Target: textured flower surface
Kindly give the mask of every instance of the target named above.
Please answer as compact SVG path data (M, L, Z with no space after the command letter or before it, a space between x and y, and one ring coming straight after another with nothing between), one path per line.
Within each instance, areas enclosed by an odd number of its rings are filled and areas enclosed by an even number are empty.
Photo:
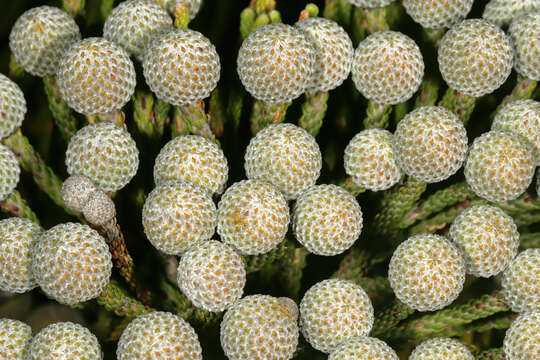
M74 19L65 12L56 7L46 6L40 6L31 9L23 13L14 24L9 37L9 43L10 49L16 61L28 72L33 75L42 77L49 76L54 76L57 72L60 60L72 45L81 39L79 28Z
M289 307L277 298L265 295L251 295L243 298L235 303L225 314L221 323L220 330L221 345L227 357L231 360L254 359L264 359L287 360L292 358L298 344L299 331L295 315L291 313Z
M230 245L242 254L249 255L263 254L273 249L284 240L290 220L289 209L286 199L274 185L258 180L244 180L234 184L225 191L218 205L218 216L217 231L222 241Z
M205 190L194 184L186 182L177 182L156 187L148 196L144 204L142 215L144 230L146 235L154 247L168 254L175 255L181 255L191 246L201 241L210 239L214 235L217 219L216 207L210 196Z
M139 61L143 60L145 47L156 37L167 32L172 30L172 20L167 11L152 0L129 0L120 3L117 7L115 7L105 21L103 31L103 36L107 39L115 42L122 46L128 53L135 56Z
M540 9L540 2L537 0L490 0L488 4L485 7L482 17L499 26L501 26L509 23L514 19L527 12L534 9Z
M362 288L351 281L338 279L328 279L315 284L305 293L300 304L300 325L303 336L315 349L327 353L334 351L340 344L359 336L367 336L372 329L374 318L374 311L371 301L366 293Z
M409 358L409 360L473 360L475 359L468 347L454 339L448 338L433 338L423 342L415 348Z
M505 301L514 312L540 311L540 248L531 248L520 253L509 265L503 273L502 280L502 284L503 294Z
M3 201L10 196L10 195L16 187L19 181L20 175L20 168L17 159L11 150L4 145L0 144L0 201Z
M127 52L117 44L102 38L87 38L75 44L65 53L60 62L57 75L57 83L62 97L71 108L80 113L86 115L104 114L120 110L129 100L134 93L136 82L136 76L134 66Z
M536 81L540 81L540 38L538 35L540 32L540 1L537 1L538 9L517 18L512 22L509 29L509 33L513 43L515 52L515 56L514 65L517 72L521 75Z
M383 7L391 3L396 0L345 0L348 2L356 6L369 9Z
M0 140L10 135L21 126L27 111L26 101L23 93L17 84L3 74L0 74Z
M287 123L270 125L258 132L256 136L252 138L246 150L244 167L248 178L266 181L276 186L285 196L288 200L297 198L303 192L317 181L322 165L322 156L318 145L313 136L300 127Z
M177 182L185 181L192 182L206 189L211 193L222 193L228 178L228 162L221 148L215 143L201 136L193 135L184 135L176 137L168 142L161 150L155 161L154 170L154 181L157 186L162 185L170 181Z
M452 243L441 236L429 234L420 234L411 237L399 245L393 254L389 266L388 277L391 286L397 298L405 304L418 311L433 311L446 307L456 299L463 288L465 277L465 262L460 251Z
M139 152L135 142L129 133L121 127L109 122L100 122L85 126L71 138L66 151L66 162L67 170L70 175L83 175L91 179L102 191L111 192L118 191L128 184L136 173L139 165Z
M468 157L465 164L465 177L468 184L477 195L490 201L499 202L513 200L520 196L528 187L531 183L534 175L534 156L532 147L528 141L516 134L504 131L492 130L475 139L469 150Z
M32 330L30 326L20 321L4 318L0 318L0 358L8 360L23 360L27 354L29 345L32 337Z
M31 221L31 220L13 217L8 219L0 220L0 290L12 293L22 293L31 290L37 286L30 269L30 247L35 237L39 235L42 230L40 226Z
M292 228L297 240L311 252L319 255L332 256L342 253L353 245L360 235L363 224L362 212L360 206L353 195L339 186L333 185L315 185L301 194L295 203L292 224Z
M364 97L377 103L391 105L400 103L410 99L420 86L424 73L424 64L422 55L418 46L411 38L399 32L393 31L380 31L369 36L359 44L355 52L352 68L352 77L356 87Z
M449 27L465 18L471 9L473 4L474 0L455 0L437 1L415 0L403 0L403 5L408 15L416 22L429 29L440 29Z
M467 133L463 124L454 113L442 107L426 106L417 109L406 115L399 123L393 137L393 144L398 164L404 173L420 181L435 183L446 179L457 172L465 161L468 145Z
M305 34L315 47L315 56L314 69L311 82L305 90L310 93L314 93L318 91L328 91L340 86L348 76L351 69L354 51L351 39L345 30L334 21L323 18L315 17L300 21L295 26L306 33Z
M30 251L32 273L40 288L49 296L61 303L70 305L86 301L97 297L108 283L111 275L112 261L108 246L105 241L97 232L86 225L75 223L61 224L41 233L32 244Z
M540 356L540 312L536 311L522 314L515 320L506 332L503 344L503 350L508 360L537 360Z
M339 346L331 353L327 360L400 360L393 349L384 342L376 338L363 336L359 336L345 342Z
M501 29L487 21L479 19L467 19L452 27L442 38L438 51L438 63L442 76L449 87L464 95L476 97L491 93L497 89L506 81L512 70L514 53L510 39Z
M180 317L171 313L163 312L153 312L138 317L129 323L123 332L118 343L116 354L118 360L163 359L202 360L202 350L196 333L189 323L188 323Z
M394 185L400 180L402 173L396 161L396 154L392 147L392 140L393 136L389 131L382 129L368 129L360 132L354 136L345 149L344 156L344 165L347 175L351 177L354 183L364 188L374 191L386 190Z
M268 24L260 27L253 31L243 42L237 58L237 70L241 81L247 91L256 99L269 103L285 103L293 100L298 97L311 85L315 61L315 47L300 30L292 26L283 24Z
M196 103L208 97L219 81L220 75L220 59L213 44L203 35L196 31L188 29L175 29L156 38L146 50L143 63L144 77L151 90L160 99L174 105L186 105Z
M62 200L68 208L76 212L82 212L85 206L93 193L97 191L98 189L91 179L82 175L72 175L65 180L62 185Z

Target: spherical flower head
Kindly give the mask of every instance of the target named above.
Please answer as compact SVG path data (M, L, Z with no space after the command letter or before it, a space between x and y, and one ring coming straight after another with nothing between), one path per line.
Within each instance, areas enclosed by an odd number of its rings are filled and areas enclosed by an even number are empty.
M217 214L216 207L209 194L203 189L193 183L179 182L159 186L150 192L143 206L142 218L144 231L152 245L159 250L171 255L182 255L188 248L201 241L210 239L215 231Z
M450 88L464 95L476 97L491 93L500 87L506 80L511 72L513 64L513 51L510 39L501 29L487 21L479 19L466 19L453 27L442 37L438 51L438 63L442 76Z
M122 334L119 340L116 353L118 360L162 359L202 360L202 349L195 331L190 324L180 317L171 313L165 312L153 312L138 317L130 322Z
M10 149L4 145L0 144L0 201L6 200L12 193L16 187L19 181L20 175L20 169L19 164L16 157Z
M62 199L65 205L70 209L76 212L82 212L91 195L98 189L91 179L82 175L72 175L66 179L62 185Z
M390 31L381 31L370 35L359 44L355 52L352 68L352 77L357 89L366 98L376 103L390 105L401 103L411 98L418 89L422 81L424 70L423 58L419 48L413 40L400 32Z
M433 338L423 342L414 349L409 358L409 360L474 360L475 358L467 347L463 344L452 338Z
M496 115L492 124L492 130L505 130L513 132L527 139L534 149L535 165L540 167L540 102L528 99L520 99L512 102L504 106Z
M174 105L186 105L196 103L208 97L217 84L220 77L220 61L214 45L204 36L196 31L188 29L175 29L162 35L154 40L145 51L145 56L143 62L144 77L152 92L160 99Z
M399 358L394 350L384 342L376 338L363 336L359 336L345 342L335 349L329 356L328 360L399 360Z
M94 182L99 189L108 192L114 192L119 190L129 183L137 171L139 163L139 153L135 142L127 131L115 124L108 122L100 122L93 124L89 124L78 131L70 140L66 153L66 162L67 170L70 175L84 175Z
M0 140L11 135L16 130L21 126L27 111L27 107L23 92L16 83L3 74L0 74Z
M434 311L445 307L454 301L462 290L465 279L465 261L456 246L442 236L429 234L420 234L411 237L399 245L392 256L389 267L388 277L392 288L397 298L405 304L418 311Z
M87 38L73 45L65 54L61 60L58 68L57 81L61 96L71 108L84 115L104 114L120 110L130 99L134 92L136 83L136 76L134 66L127 52L117 44L103 38Z
M170 181L185 181L192 182L204 188L211 194L222 193L228 178L228 162L221 148L215 143L201 136L193 135L180 135L171 140L162 148L155 161L154 170L154 181L157 186L162 185Z
M540 312L532 312L524 313L517 317L506 332L503 344L503 350L507 360L535 360L539 358L540 354L540 349L538 345L540 342Z
M11 31L9 38L9 44L11 52L17 62L29 73L35 76L43 77L55 75L58 69L60 60L63 56L73 44L80 41L81 37L79 27L70 15L58 8L49 6L39 6L31 9L23 13L16 21Z
M362 211L354 196L344 189L335 185L315 185L308 189L299 196L295 204L293 212L292 228L296 238L310 252L319 255L330 256L339 255L351 247L360 235L363 224Z
M514 312L540 311L540 248L531 248L522 252L515 258L503 272L502 281L502 292L506 303Z
M345 0L348 2L358 7L369 9L383 7L393 2L395 0Z
M525 77L536 81L540 81L540 39L538 35L540 32L540 1L537 1L538 9L525 14L515 19L510 25L509 32L515 51L514 65L517 72L521 75Z
M312 84L312 78L315 67L315 47L302 31L292 26L278 23L260 26L250 34L242 43L237 60L237 71L241 81L247 91L256 99L271 104L284 103L294 100L307 90Z
M501 273L517 254L519 243L519 234L515 223L512 218L499 208L488 205L477 205L464 210L452 223L448 236L457 246L465 257L467 273L479 277L490 277Z
M220 330L221 345L228 360L259 359L287 360L292 358L298 344L299 332L297 322L287 305L275 297L264 295L251 295L243 298L235 303L225 314L221 323Z
M532 147L529 142L518 135L511 132L492 130L475 139L469 150L468 157L465 164L465 177L468 184L478 196L493 202L502 202L516 199L525 191L531 183L534 175L534 156Z
M246 272L244 262L240 255L227 245L215 240L210 240L196 244L188 249L182 256L179 264L177 280L180 289L195 306L204 310L214 312L220 312L225 310L237 300L241 298L246 280Z
M32 221L27 219L13 217L6 219L0 221L0 290L12 293L23 293L31 290L37 286L37 284L31 272L30 265L31 261L30 254L30 249L33 239L40 234L42 230L40 226Z
M32 339L26 359L31 360L51 359L66 360L74 359L81 360L101 360L103 356L100 345L95 335L91 333L88 329L78 324L70 322L59 322L50 325L44 328Z
M274 185L258 180L244 180L234 184L225 191L218 204L218 214L217 231L222 241L231 246L242 254L247 255L256 255L266 253L273 249L284 240L290 220L289 209L286 199Z
M25 359L32 336L32 330L30 326L20 321L4 318L0 318L0 345L0 357L3 359L11 359L20 360Z
M203 0L154 0L170 11L170 12L174 14L176 6L181 5L185 6L187 9L189 14L189 18L192 19L196 16L200 9Z
M120 45L131 55L133 55L140 61L142 61L145 47L153 38L172 30L172 20L166 10L158 4L151 0L129 0L121 3L111 11L104 24L103 33L103 37Z
M536 0L491 0L485 7L482 17L487 20L499 26L502 26L509 23L516 18L525 13L531 10L540 9L540 3Z
M356 337L365 336L371 331L374 319L374 312L372 304L367 294L362 288L351 281L338 279L328 279L315 284L306 292L300 304L300 325L303 336L314 348L325 353L329 353L333 351L340 345Z
M465 161L468 147L467 133L463 124L454 113L444 108L435 106L425 106L417 109L406 115L398 124L393 139L393 144L397 162L404 173L420 181L435 183L447 179L459 170Z
M30 266L35 279L40 287L47 295L64 304L71 305L89 300L98 297L109 282L112 265L111 256L108 246L105 241L97 232L86 225L75 223L61 224L41 233L33 242L30 251L31 262Z
M85 205L82 212L86 220L91 224L99 226L103 225L110 222L115 218L116 214L115 204L107 194L100 190L98 190L92 193Z
M354 183L363 188L374 191L386 190L394 185L400 180L402 173L396 162L396 155L392 146L392 139L393 135L388 131L383 129L368 129L360 132L354 136L345 149L344 156L344 166L347 175L351 177Z
M314 93L320 91L328 91L340 86L350 73L354 52L352 42L346 31L334 21L328 19L316 17L311 17L297 23L295 26L299 29L304 32L306 37L314 45L315 55L314 69L311 81L305 90L310 93Z
M313 136L303 129L295 125L287 123L269 125L258 133L251 140L246 150L244 167L248 178L266 181L277 187L288 200L295 199L303 192L317 181L322 165L322 156L318 145Z
M403 0L403 5L408 15L416 22L420 24L425 28L432 29L441 29L450 27L454 24L464 19L472 8L474 0L448 0L443 2L439 1L411 0Z

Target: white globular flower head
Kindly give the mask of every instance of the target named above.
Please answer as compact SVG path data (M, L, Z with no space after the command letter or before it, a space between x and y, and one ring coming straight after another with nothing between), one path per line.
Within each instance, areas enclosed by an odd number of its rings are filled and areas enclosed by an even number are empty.
M408 15L416 22L420 24L425 28L432 29L441 29L450 27L454 24L464 19L472 8L474 0L458 0L436 1L414 0L403 0L403 5Z
M139 165L139 153L135 142L129 133L118 125L108 122L99 122L94 124L89 124L81 129L71 138L66 151L66 162L67 170L70 175L84 175L94 182L99 189L108 192L118 191L128 184L136 173Z
M237 300L241 298L246 280L246 272L243 258L227 245L215 240L201 242L189 248L182 256L179 263L177 280L180 289L195 306L204 310L214 312L220 312L225 310Z
M529 11L536 9L540 9L540 2L537 0L491 0L484 9L482 17L487 20L499 26L502 26L509 23L516 18Z
M501 273L517 254L519 243L519 234L515 223L512 218L499 208L488 205L475 205L461 212L451 225L448 236L458 247L462 252L466 261L467 273L480 277L490 277Z
M201 241L210 239L214 235L217 219L216 207L210 195L202 188L192 183L184 182L177 183L170 183L154 188L147 197L143 207L142 216L144 231L153 246L169 255L181 255L190 247Z
M350 73L354 52L352 42L349 36L343 28L335 22L328 19L316 17L312 17L298 22L295 26L304 32L315 48L315 58L314 69L311 82L305 90L310 93L321 91L328 91L340 86Z
M100 345L96 336L83 326L70 322L59 322L50 325L44 328L33 337L25 360L38 360L47 359L68 360L72 359L83 360L102 360L103 356Z
M108 223L115 218L116 214L116 210L114 202L111 199L103 190L98 190L92 193L85 205L82 212L84 217L90 224L100 226Z
M348 2L354 5L355 6L367 9L379 8L388 5L394 1L396 0L345 0Z
M12 151L7 147L0 143L0 201L3 201L9 197L15 189L19 181L20 177L20 169L18 161L16 157Z
M414 349L409 358L409 360L475 360L475 358L467 347L463 344L452 338L433 338L423 342Z
M79 27L70 15L58 8L49 6L40 6L31 9L23 13L16 21L11 31L9 38L9 44L11 52L17 62L30 74L41 77L54 76L58 70L59 62L62 57L74 43L80 41L81 37Z
M466 19L453 27L442 37L438 51L438 63L442 76L450 88L464 95L476 97L491 93L497 89L506 81L512 70L514 53L510 39L501 29L487 21L480 19Z
M332 352L331 353L327 360L399 360L399 358L394 350L386 343L376 338L364 336L360 336L351 339L343 343Z
M37 286L31 271L30 266L31 261L30 254L30 248L35 237L39 235L42 230L39 225L28 219L12 217L4 220L0 220L0 290L12 293L23 293L31 290Z
M143 63L144 77L152 92L160 99L174 105L182 106L196 103L208 97L219 81L220 75L220 60L214 45L202 33L189 29L175 29L156 38L146 49Z
M380 31L370 35L359 44L355 52L352 68L352 78L358 91L366 98L376 103L388 105L394 105L410 99L420 86L424 73L424 64L422 55L418 46L411 38L399 32L393 31Z
M3 74L0 74L0 140L9 136L21 126L27 111L27 107L23 92L16 83Z
M111 11L104 24L103 33L104 38L117 43L123 47L129 54L134 55L140 62L143 59L145 47L156 37L167 32L172 30L172 20L166 10L158 4L151 0L129 0L121 3Z
M303 32L292 26L284 24L267 24L259 27L251 33L243 42L237 58L237 71L241 81L247 91L256 99L271 104L285 103L293 100L301 95L311 84L315 62L315 48Z
M76 212L82 212L91 195L98 189L92 180L85 176L81 175L72 175L65 180L62 185L62 199L66 207Z
M171 313L165 312L153 312L138 317L129 323L123 332L119 340L116 352L117 360L137 360L149 358L154 359L174 359L179 358L183 360L202 360L202 349L197 334L190 324L180 317Z
M103 38L87 38L73 45L65 54L59 64L57 76L57 84L62 98L74 110L84 115L98 115L118 111L129 101L135 90L136 80L135 68L127 52L117 44Z
M32 244L30 252L32 273L39 286L49 296L63 304L71 305L89 300L98 297L109 282L111 274L112 263L109 248L105 241L97 232L86 225L74 223L61 224L41 233Z
M363 226L363 220L361 208L354 196L343 188L335 185L315 185L306 190L297 198L293 212L292 228L296 238L310 252L318 255L331 256L340 254L350 248L359 237Z
M521 75L525 77L536 81L540 81L540 38L538 35L540 32L540 1L537 1L538 5L538 9L525 14L515 19L510 25L509 32L514 47L515 53L514 65L517 72Z
M448 178L457 172L462 166L466 158L468 143L467 135L464 125L454 113L442 107L432 106L427 106L416 109L405 116L398 124L393 139L393 143L397 161L403 172L417 180L432 183L439 182Z
M467 182L476 195L493 202L500 202L513 200L520 196L531 184L534 174L535 161L532 147L528 141L516 134L506 131L492 130L475 139L469 150L468 156L465 165L465 177Z
M30 344L32 336L32 330L30 326L20 321L6 318L0 318L0 358L5 359L24 360L28 354L28 348Z
M244 180L234 184L225 191L218 204L218 216L217 231L222 241L231 246L244 255L256 255L266 253L273 249L284 240L290 220L289 207L285 198L276 187L269 183L257 180Z
M258 359L264 359L287 360L292 358L297 348L299 333L297 321L287 305L275 297L264 295L251 295L238 300L225 314L220 326L220 342L225 354L229 360Z
M300 327L305 339L316 349L325 353L329 353L335 350L340 344L359 336L367 336L372 328L374 320L374 311L371 301L365 291L358 285L351 281L339 279L330 279L316 283L306 292L300 304Z
M444 308L454 301L458 296L463 288L466 270L465 261L461 253L456 246L442 236L430 234L420 234L411 237L399 245L393 254L389 266L388 277L391 286L397 298L405 304L418 311L432 311Z
M527 139L534 148L535 160L536 166L540 166L540 102L529 99L521 99L509 103L497 112L492 124L492 130L507 130L515 133Z
M155 161L154 170L154 181L157 186L164 184L171 181L178 182L185 181L192 182L204 188L211 194L223 192L225 186L228 178L228 162L221 148L215 143L210 140L198 135L180 135L171 140L162 148Z
M287 123L269 125L257 133L251 140L246 150L244 167L248 178L266 181L277 187L285 196L289 200L297 198L300 194L315 183L319 177L322 164L322 157L319 146L313 136L303 129L295 125Z
M538 345L540 342L540 311L524 313L517 317L517 319L513 321L510 327L506 332L503 343L503 351L507 360L537 360L540 355L540 350Z
M506 304L515 312L540 311L540 248L530 248L520 253L509 265L503 272L502 281L502 293Z

